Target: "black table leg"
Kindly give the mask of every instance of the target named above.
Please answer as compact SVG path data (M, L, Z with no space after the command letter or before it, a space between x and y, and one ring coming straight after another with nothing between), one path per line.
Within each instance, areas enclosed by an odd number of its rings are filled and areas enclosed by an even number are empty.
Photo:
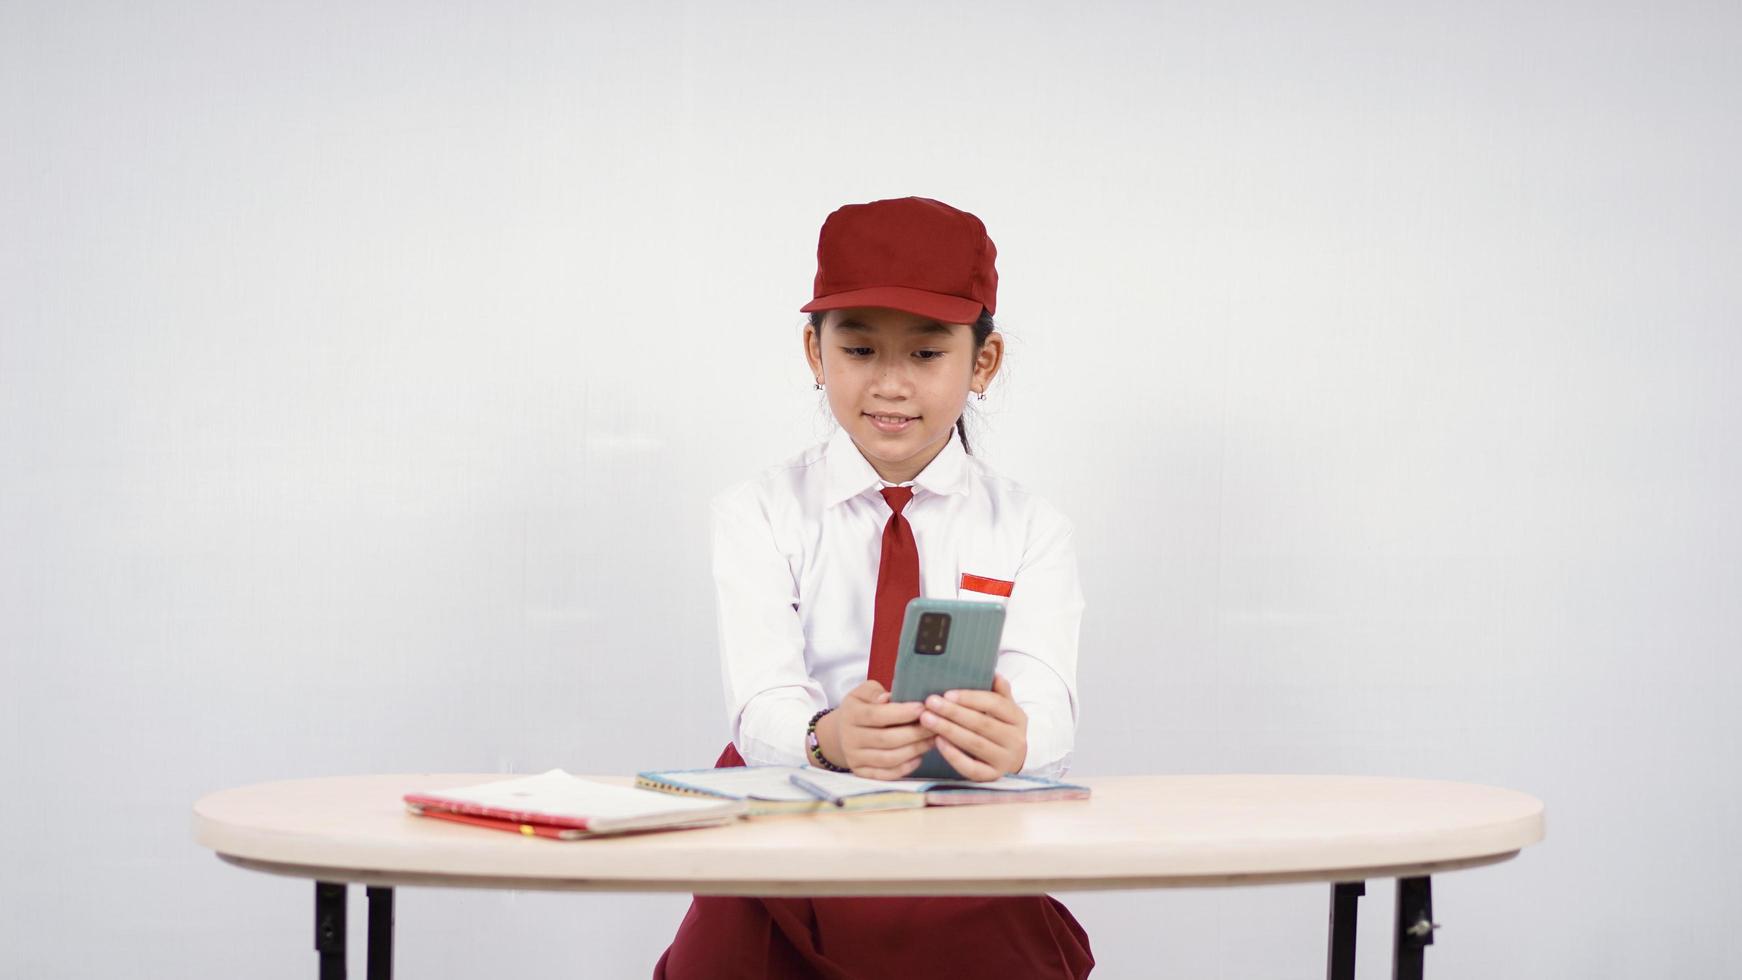
M1433 930L1439 928L1432 918L1431 879L1427 876L1398 878L1396 926L1394 942L1393 980L1422 980L1425 947L1433 943Z
M1333 884L1329 928L1330 933L1327 972L1327 980L1354 980L1358 906L1358 900L1365 892L1364 882L1339 882Z
M319 980L346 980L347 884L316 881L315 947L319 956ZM366 973L368 980L391 980L394 919L394 896L392 887L367 886L366 890L369 906Z
M346 914L347 886L342 883L317 882L315 886L315 945L319 958L319 980L346 980Z
M394 916L394 895L392 887L368 886L366 890L369 906L367 964L367 980L391 980L392 970Z

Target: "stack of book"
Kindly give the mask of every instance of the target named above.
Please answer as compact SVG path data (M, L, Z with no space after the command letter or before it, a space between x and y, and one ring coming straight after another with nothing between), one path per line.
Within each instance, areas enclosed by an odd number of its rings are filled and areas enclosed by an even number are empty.
M818 813L962 805L1087 799L1091 792L1086 787L1031 777L1007 776L988 782L933 780L875 780L808 767L760 766L639 773L634 787L602 783L554 769L538 774L449 789L409 792L403 798L409 813L532 836L568 840L636 832L716 826L744 817L791 813Z

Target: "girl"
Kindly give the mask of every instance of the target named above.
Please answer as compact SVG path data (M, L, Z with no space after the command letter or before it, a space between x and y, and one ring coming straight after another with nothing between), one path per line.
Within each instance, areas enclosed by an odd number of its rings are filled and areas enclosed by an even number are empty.
M840 427L831 439L714 498L713 555L724 679L732 736L715 766L808 764L886 780L906 777L933 746L968 779L989 780L1013 773L1060 777L1068 768L1077 714L1075 663L1082 606L1071 524L1050 505L970 456L962 416L970 390L981 398L1000 367L1004 345L992 322L997 281L994 246L978 218L934 200L912 197L841 207L822 226L810 319L803 333L806 360ZM1094 964L1086 934L1064 906L1049 896L770 899L697 896L654 972L655 980L814 977L834 979L1084 978ZM902 615L908 600L920 596L1001 599L1008 604L993 691L953 691L922 703L892 703L889 694Z

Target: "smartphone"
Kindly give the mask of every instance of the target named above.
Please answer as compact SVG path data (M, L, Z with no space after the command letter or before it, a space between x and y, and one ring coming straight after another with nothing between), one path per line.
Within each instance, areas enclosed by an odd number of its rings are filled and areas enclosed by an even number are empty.
M892 686L891 702L922 701L931 695L961 689L992 690L1006 606L1001 602L918 597L910 601L905 610ZM934 746L922 758L918 767L905 778L964 779Z

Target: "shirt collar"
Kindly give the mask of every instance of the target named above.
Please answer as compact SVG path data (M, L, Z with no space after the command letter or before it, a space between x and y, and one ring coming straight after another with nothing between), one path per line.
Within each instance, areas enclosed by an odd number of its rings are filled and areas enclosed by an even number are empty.
M824 460L826 479L827 505L832 506L873 489L881 489L884 484L879 475L859 450L844 427L838 427L827 443ZM932 460L912 481L915 486L936 494L968 494L966 455L956 432L953 428L946 444Z

